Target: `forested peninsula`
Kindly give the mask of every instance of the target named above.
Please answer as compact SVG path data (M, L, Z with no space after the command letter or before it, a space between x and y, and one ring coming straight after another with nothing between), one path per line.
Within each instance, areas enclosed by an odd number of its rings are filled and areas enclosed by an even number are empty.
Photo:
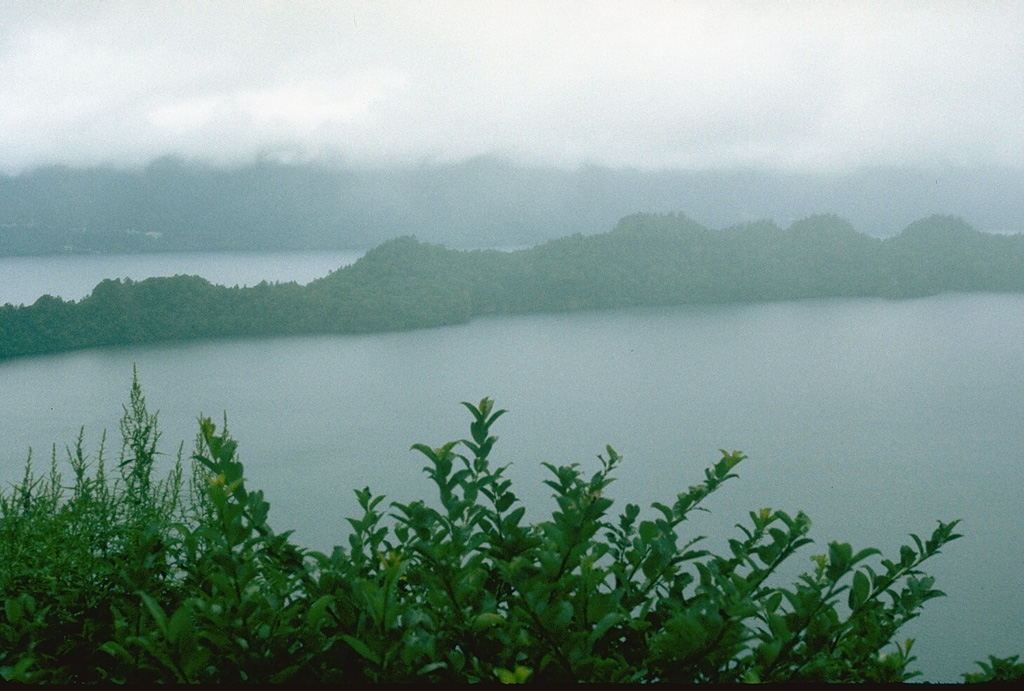
M783 229L767 221L720 230L709 229L680 214L639 214L623 218L611 232L593 235L577 234L518 251L448 249L407 236L384 242L357 261L303 287L295 283L264 283L251 287L221 287L197 276L101 281L89 296L76 302L44 295L31 306L0 306L0 358L101 346L173 340L282 334L353 333L428 327L465 322L476 315L622 307L839 297L911 298L953 291L1024 292L1024 235L994 235L977 232L957 217L937 216L918 221L894 237L881 239L862 234L836 215L812 216Z

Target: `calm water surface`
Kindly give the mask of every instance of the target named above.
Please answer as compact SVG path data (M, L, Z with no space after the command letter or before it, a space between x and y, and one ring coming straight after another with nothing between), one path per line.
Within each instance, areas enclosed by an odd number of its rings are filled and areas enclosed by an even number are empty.
M552 506L539 464L578 462L593 470L607 443L626 457L610 493L620 510L626 502L669 501L700 478L721 448L741 449L751 458L707 506L713 511L692 522L692 529L720 547L750 510L766 506L810 514L816 543L797 554L795 567L810 568L809 558L831 539L881 547L891 557L911 532L929 535L937 519L963 518L964 538L949 545L927 568L949 597L927 602L923 616L906 627L927 681L955 681L987 654L1024 654L1024 472L1024 295L946 295L916 301L844 300L630 310L480 319L463 326L375 335L238 340L104 349L0 362L0 480L19 478L29 446L40 463L49 460L51 444L69 445L84 424L86 445L95 450L103 428L115 435L135 363L151 409L160 409L163 451L173 453L182 439L191 448L200 411L219 420L225 410L252 487L266 489L277 529L296 528L296 540L320 550L345 541L345 517L358 513L352 488L367 486L402 502L430 491L411 443L438 444L468 435L468 414L457 402L491 396L509 412L497 425L496 462L513 464L511 474L535 519Z

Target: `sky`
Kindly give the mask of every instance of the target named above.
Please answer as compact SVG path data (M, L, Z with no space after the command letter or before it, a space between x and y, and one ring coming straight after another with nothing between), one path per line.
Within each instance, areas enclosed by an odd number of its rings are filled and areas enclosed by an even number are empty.
M1024 147L1024 1L769 2L488 0L478 1L153 0L0 0L0 172L14 174L47 165L135 167L169 155L211 164L238 164L261 158L372 167L448 163L479 156L499 156L520 164L574 168L586 165L656 169L746 168L829 171L879 165L942 167L1023 166Z

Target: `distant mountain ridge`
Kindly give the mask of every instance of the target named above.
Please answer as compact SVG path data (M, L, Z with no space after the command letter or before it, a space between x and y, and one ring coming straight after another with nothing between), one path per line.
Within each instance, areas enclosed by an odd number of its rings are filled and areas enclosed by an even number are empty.
M1011 169L868 169L838 173L806 174L748 170L722 171L644 171L590 166L574 170L518 166L500 159L480 158L452 164L373 170L263 161L231 168L213 168L165 158L143 168L131 170L48 168L0 177L0 256L81 252L238 251L367 249L395 236L412 234L424 241L455 247L525 246L576 233L590 234L613 226L619 219L634 212L663 213L684 209L701 224L718 229L771 217L781 224L823 212L837 213L871 236L892 236L915 220L936 212L968 218L985 232L1024 231L1024 174Z
M950 291L1024 292L1024 235L980 234L958 217L936 215L912 224L898 236L882 239L862 234L836 215L812 216L783 229L765 221L714 232L682 214L636 214L622 219L612 231L595 235L576 234L517 251L456 250L404 236L382 243L355 262L303 287L295 283L257 285L246 288L217 286L198 276L102 281L89 296L75 303L46 295L30 306L0 306L0 358L97 346L220 337L312 333L354 333L428 327L464 322L483 314L837 297L915 298Z

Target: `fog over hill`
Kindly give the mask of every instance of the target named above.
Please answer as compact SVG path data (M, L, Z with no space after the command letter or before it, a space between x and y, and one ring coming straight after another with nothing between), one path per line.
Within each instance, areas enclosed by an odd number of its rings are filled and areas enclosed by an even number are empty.
M784 227L794 220L818 213L836 213L865 234L892 236L917 219L935 214L959 215L981 231L1003 233L1024 231L1024 178L1011 168L925 168L865 167L836 172L780 172L761 169L647 170L593 166L566 168L519 165L497 157L480 157L457 163L383 168L334 167L320 163L287 164L268 160L232 167L192 164L176 158L161 159L140 168L88 168L48 167L0 177L0 255L100 252L326 249L366 249L395 236L408 235L454 248L524 246L575 233L593 234L610 230L620 218L636 212L682 212L706 226L718 229L767 218Z
M936 214L960 216L978 230L1003 233L1024 230L1024 134L1019 115L1024 108L1024 3L965 2L893 3L838 2L736 3L663 0L510 1L213 3L118 1L78 3L36 0L0 3L0 254L185 250L366 249L407 233L455 248L530 245L563 235L604 233L630 213L682 213L716 230L767 218L782 226L814 214L838 214L863 233L891 237L915 220Z

